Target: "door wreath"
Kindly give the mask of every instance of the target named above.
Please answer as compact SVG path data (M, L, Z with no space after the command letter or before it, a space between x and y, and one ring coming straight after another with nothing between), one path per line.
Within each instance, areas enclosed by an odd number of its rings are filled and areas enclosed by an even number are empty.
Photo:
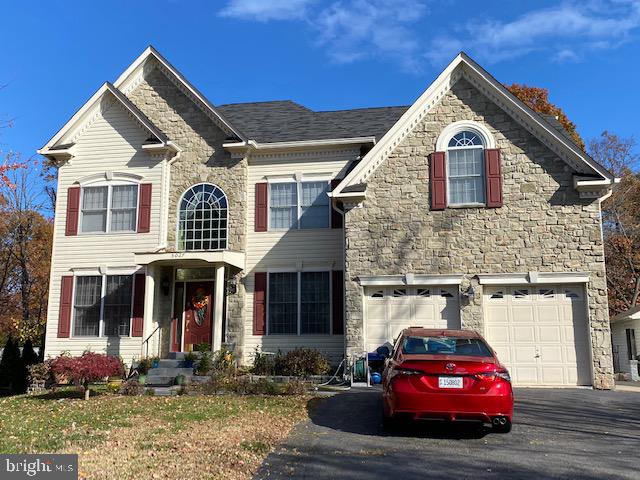
M205 317L208 304L208 297L205 293L204 288L197 288L191 302L195 311L195 321L198 326L202 326L204 322Z

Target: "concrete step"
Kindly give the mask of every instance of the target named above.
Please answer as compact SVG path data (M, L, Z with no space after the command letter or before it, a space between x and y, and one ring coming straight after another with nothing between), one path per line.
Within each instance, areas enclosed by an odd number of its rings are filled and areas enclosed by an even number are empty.
M154 387L145 387L145 392L152 390L155 396L176 396L180 390L180 386L158 386Z
M193 375L193 368L187 368L165 367L159 367L157 368L148 369L147 378L151 377L160 376L168 376L173 375L174 377L178 375Z
M159 368L181 368L183 364L183 360L175 359L161 359L159 362Z

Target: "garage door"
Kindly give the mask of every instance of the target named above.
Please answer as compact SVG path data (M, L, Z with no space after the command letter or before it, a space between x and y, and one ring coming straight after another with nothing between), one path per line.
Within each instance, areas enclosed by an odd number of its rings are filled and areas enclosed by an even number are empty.
M393 342L404 328L415 326L430 328L456 329L460 328L458 285L443 287L424 287L368 288L365 292L365 344L367 351L373 351L386 342Z
M485 338L496 351L501 362L507 366L516 385L591 385L589 338L585 304L584 289L582 285L567 285L569 286L519 287L485 287L484 303L485 307Z

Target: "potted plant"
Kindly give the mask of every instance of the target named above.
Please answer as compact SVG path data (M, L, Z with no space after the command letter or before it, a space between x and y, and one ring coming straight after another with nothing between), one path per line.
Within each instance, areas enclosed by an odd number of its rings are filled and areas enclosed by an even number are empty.
M151 368L158 368L160 359L158 356L155 356L151 358Z
M193 368L195 360L197 359L197 356L192 352L187 352L189 353L185 354L183 362L184 368Z

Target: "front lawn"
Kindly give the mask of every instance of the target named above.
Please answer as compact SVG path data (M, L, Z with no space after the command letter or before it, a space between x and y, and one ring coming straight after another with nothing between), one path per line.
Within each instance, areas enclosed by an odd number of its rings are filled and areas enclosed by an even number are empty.
M306 417L306 397L230 396L129 397L116 395L100 395L85 401L64 392L54 395L24 396L0 398L0 453L61 452L79 454L81 478L250 478L269 451L287 435L293 425Z

